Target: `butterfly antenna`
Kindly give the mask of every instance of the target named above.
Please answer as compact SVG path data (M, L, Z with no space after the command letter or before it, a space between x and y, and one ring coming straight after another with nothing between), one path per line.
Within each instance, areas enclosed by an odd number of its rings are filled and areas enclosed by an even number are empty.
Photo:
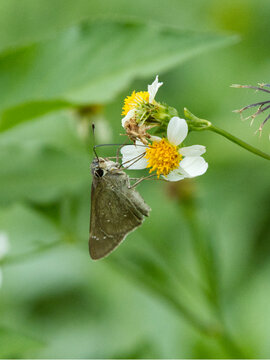
M98 145L95 145L95 125L96 124L92 123L93 140L94 145L93 147L93 151L98 161L99 161L99 159L98 155L96 151L96 146Z

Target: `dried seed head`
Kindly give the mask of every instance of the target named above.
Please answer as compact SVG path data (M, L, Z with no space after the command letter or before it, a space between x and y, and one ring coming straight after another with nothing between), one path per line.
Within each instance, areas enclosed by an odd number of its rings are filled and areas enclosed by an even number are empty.
M155 126L147 126L143 124L140 125L137 123L135 118L131 118L125 123L124 127L126 131L126 135L130 138L131 141L135 142L137 140L141 141L143 144L147 145L151 136L147 131L153 127Z
M240 113L241 119L243 120L247 120L251 119L250 126L252 126L255 119L255 118L268 110L270 111L270 100L266 100L259 102L248 105L238 110L234 110L233 112ZM238 88L248 88L253 89L257 91L261 91L270 94L270 90L266 88L270 88L270 84L264 83L258 83L258 86L244 85L235 84L231 85L231 87ZM244 118L242 114L241 113L251 108L257 108L257 109L253 114L249 116ZM269 114L260 125L256 132L255 133L259 132L261 136L263 127L270 118L270 114Z

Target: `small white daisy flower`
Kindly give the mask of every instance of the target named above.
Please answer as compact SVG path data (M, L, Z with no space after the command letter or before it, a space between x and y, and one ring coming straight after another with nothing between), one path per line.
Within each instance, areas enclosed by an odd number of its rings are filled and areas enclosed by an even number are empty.
M188 126L185 120L178 117L172 117L167 128L167 138L152 137L152 145L146 146L137 140L136 145L129 145L125 146L121 149L123 166L129 169L141 169L150 168L150 173L156 171L157 177L161 176L169 181L178 181L187 178L192 178L204 174L208 168L208 164L201 155L206 151L205 146L200 145L196 145L185 147L180 146L188 134Z
M148 91L133 92L131 96L127 96L125 100L124 99L124 104L122 114L126 116L122 119L122 126L124 127L125 123L129 120L135 116L136 110L138 108L144 103L148 103L152 104L154 101L157 92L159 88L163 83L162 82L158 82L158 75L157 75L154 81L151 85L148 85Z

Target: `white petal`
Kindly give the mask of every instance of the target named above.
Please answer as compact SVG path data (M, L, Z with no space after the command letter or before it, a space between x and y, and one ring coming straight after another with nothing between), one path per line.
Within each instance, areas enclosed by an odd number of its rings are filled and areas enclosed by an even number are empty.
M157 136L151 136L150 139L152 141L160 142L162 139L161 137Z
M178 117L174 117L170 119L167 129L167 136L170 143L174 145L179 145L186 137L188 133L188 126L186 120L182 119Z
M141 147L137 147L134 145L127 145L120 149L122 156L133 158L131 157L135 157L141 154L145 151L145 148Z
M208 163L201 157L192 157L188 156L183 159L180 163L180 168L185 175L190 178L195 177L201 175L205 173L208 167Z
M137 156L145 152L145 150L146 146L141 142L140 141L136 141L135 145L126 145L121 148L120 151L123 156Z
M4 257L8 252L10 248L10 244L9 242L8 235L6 233L2 232L1 234L0 232L0 259Z
M122 124L123 128L126 122L127 121L134 117L135 115L135 109L131 109L127 114L122 120Z
M144 169L146 168L148 164L147 159L144 158L144 157L138 160L134 159L128 159L128 162L122 161L125 162L124 167L129 170L139 170ZM124 158L123 159L124 161Z
M175 170L174 170L170 172L167 176L164 176L162 177L169 181L178 181L183 179L186 177L182 174L180 174L177 170L179 169Z
M148 85L149 101L149 103L152 103L160 86L164 85L163 84L162 82L158 82L158 75L157 75L154 81L151 85Z
M179 153L184 156L199 156L206 152L206 150L205 146L199 145L191 145L193 146L183 147L179 149Z
M143 157L141 159L141 157L145 152L145 145L137 140L136 145L127 145L120 149L122 156L122 164L125 168L132 169L142 169L146 168L147 164L147 160Z

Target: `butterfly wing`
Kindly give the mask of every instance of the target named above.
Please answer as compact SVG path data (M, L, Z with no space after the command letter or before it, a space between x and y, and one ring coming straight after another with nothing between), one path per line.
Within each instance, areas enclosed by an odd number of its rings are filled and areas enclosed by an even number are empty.
M100 178L97 182L92 184L91 201L90 235L89 242L89 248L90 256L94 259L99 259L104 257L114 250L125 238L127 234L141 225L144 219L144 215L136 205L133 199L136 192L134 190L126 188L122 189L118 186L109 185L105 178ZM145 204L147 211L150 208Z

